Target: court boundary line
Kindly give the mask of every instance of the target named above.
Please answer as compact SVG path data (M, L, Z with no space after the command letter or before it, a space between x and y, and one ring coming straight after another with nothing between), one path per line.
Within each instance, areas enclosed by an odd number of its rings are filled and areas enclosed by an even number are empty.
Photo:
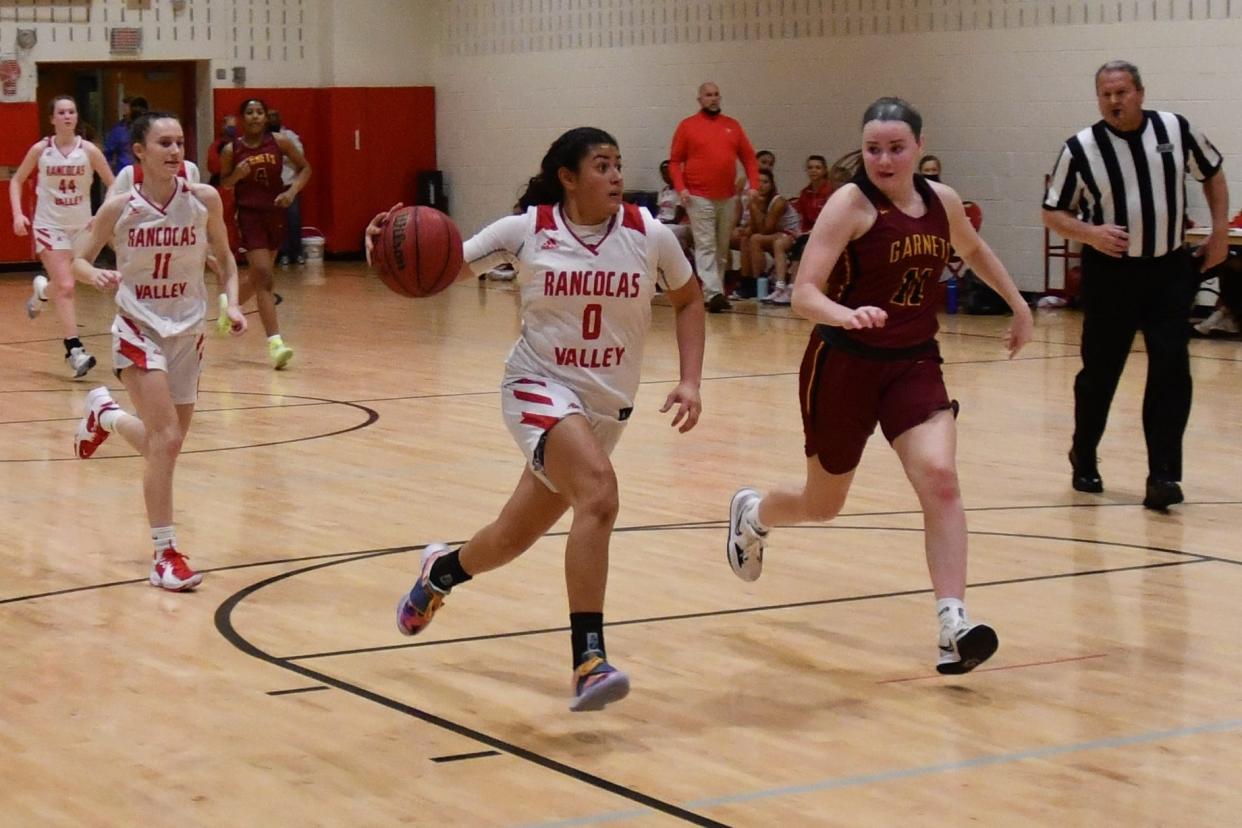
M205 574L243 569L364 555L380 551L395 553L422 549L427 544L414 544L380 549L362 550L256 561L226 565L198 570ZM32 600L122 586L147 583L145 578L129 579L82 585L44 592L0 598L0 606ZM965 512L984 512L1046 509L1135 507L1138 503L1071 503L1067 504L1037 504L1010 506L968 507ZM727 527L727 521L715 519L661 524L644 524L614 528L614 532L624 532ZM841 514L834 521L874 517L918 516L923 513L919 510L865 512ZM916 531L910 527L863 527L839 525L832 523L775 527L783 530L853 529L864 528L899 529L903 531ZM1198 557L1222 563L1242 566L1242 560L1172 549L1161 549L1171 554ZM1183 506L1242 506L1242 501L1187 501ZM1126 543L1075 538L1066 540L1126 545ZM562 537L568 532L547 533L544 537ZM1017 537L1024 537L1018 533L1008 533ZM1141 549L1151 548L1136 546Z
M232 623L232 611L249 597L270 585L317 570L391 554L396 551L381 551L329 560L274 575L244 587L227 598L215 609L214 622L218 633L241 652L271 665L336 688L386 708L483 744L574 780L692 824L714 826L728 825L681 807L511 743L478 730L296 662L292 658L276 656L262 649L240 634ZM1187 559L1119 568L1124 571L1172 567L1207 562L1212 558L1197 556ZM1104 570L1095 572L1057 574L983 583L978 586L1051 580L1117 570ZM1186 558L1194 554L1155 547L1139 547L1133 544L1112 544L1104 541L1087 540L1097 545L1115 545L1147 551L1170 552ZM879 528L915 532L923 529L897 527L842 527L862 530ZM931 588L899 592L894 595L928 593ZM866 600L865 597L846 597L832 602ZM1014 533L983 533L978 534L1027 537ZM732 614L735 610L694 615ZM715 529L717 526L699 526L695 529Z
M923 588L773 604L661 616L652 616L605 622L605 627L609 628L723 617L738 615L810 608L933 594L933 588ZM410 649L508 639L569 632L569 626L514 631L418 642L401 643L356 649L281 656L284 660L297 661L387 652ZM1069 573L1058 573L1047 575L967 584L969 590L1026 583L1185 566L1198 563L1215 562L1208 558L1193 559Z
M290 394L273 395L269 392L223 391L202 390L198 393L234 394L244 396L280 396L297 400L309 400L314 405L340 405L363 412L366 416L362 422L335 431L281 440L232 446L183 450L181 456L255 449L305 442L339 436L368 428L380 419L379 412L361 403L327 398ZM79 461L77 456L42 458L0 458L0 463L49 463ZM142 457L137 452L117 455L101 455L91 458L93 462L135 459ZM78 389L46 389L34 393L68 392ZM0 393L33 393L28 390L13 390ZM277 406L278 407L299 408L307 405Z
M345 561L327 561L275 575L244 587L227 598L217 608L214 615L215 626L220 635L242 653L267 663L341 690L357 697L500 751L576 781L692 824L717 828L728 828L727 823L723 823L530 750L478 730L335 677L274 656L250 642L233 627L231 617L234 608L252 594L274 583L319 569L335 565ZM394 553L380 552L351 559L358 560Z

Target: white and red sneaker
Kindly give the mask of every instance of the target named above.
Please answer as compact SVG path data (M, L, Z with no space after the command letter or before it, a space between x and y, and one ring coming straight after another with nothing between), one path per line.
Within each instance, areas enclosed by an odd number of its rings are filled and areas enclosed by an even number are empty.
M202 574L195 572L188 564L185 557L171 547L155 559L149 579L152 585L171 591L185 591L192 590L202 582Z
M106 387L100 386L87 393L84 406L85 413L76 430L74 440L75 455L81 459L89 459L109 437L110 432L104 430L100 422L100 416L106 411L119 410L119 406L111 397Z

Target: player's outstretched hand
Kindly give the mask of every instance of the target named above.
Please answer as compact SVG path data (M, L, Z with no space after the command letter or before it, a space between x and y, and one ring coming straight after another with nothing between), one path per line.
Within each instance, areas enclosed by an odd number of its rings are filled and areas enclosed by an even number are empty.
M667 413L676 403L678 407L670 426L678 427L679 433L686 433L696 425L700 416L702 408L699 387L696 383L682 382L669 394L660 410L662 414Z
M381 233L384 226L391 214L405 205L399 201L387 210L377 214L370 222L365 231L365 252L368 265L372 265L372 255L376 237Z
M862 306L852 310L846 320L842 323L841 327L847 330L853 330L884 327L887 320L887 312L880 308L872 306Z

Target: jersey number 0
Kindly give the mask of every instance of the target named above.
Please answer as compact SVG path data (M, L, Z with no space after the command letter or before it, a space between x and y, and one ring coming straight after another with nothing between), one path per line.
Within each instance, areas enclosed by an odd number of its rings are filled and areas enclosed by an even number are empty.
M587 304L584 310L582 324L582 338L585 340L594 340L600 337L602 322L602 305L597 303Z

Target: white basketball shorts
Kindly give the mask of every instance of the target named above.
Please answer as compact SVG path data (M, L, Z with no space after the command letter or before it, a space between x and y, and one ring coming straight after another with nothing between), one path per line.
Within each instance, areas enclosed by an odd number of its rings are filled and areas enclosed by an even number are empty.
M74 242L84 228L80 227L61 228L42 225L33 225L31 231L33 238L35 256L47 250L72 250Z
M566 417L576 415L585 416L603 452L610 456L627 424L623 421L588 410L573 390L550 379L515 376L506 376L501 385L502 409L505 422L536 477L553 492L559 491L544 473L544 446L549 429Z
M201 333L163 338L140 323L118 314L114 319L111 329L114 366L117 376L125 367L137 367L145 370L166 372L172 400L175 405L192 404L197 401L199 380L201 374L204 340Z

